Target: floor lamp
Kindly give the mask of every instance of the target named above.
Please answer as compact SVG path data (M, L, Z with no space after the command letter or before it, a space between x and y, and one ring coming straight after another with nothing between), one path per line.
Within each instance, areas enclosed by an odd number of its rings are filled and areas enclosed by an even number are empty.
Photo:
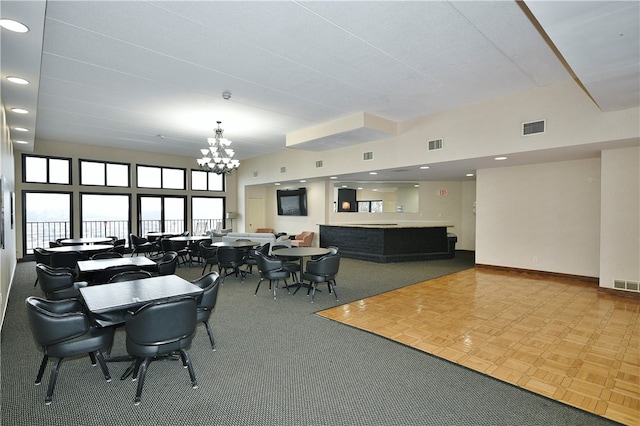
M227 212L226 215L226 219L230 221L230 227L232 231L233 229L233 219L237 218L236 217L236 213L234 212Z

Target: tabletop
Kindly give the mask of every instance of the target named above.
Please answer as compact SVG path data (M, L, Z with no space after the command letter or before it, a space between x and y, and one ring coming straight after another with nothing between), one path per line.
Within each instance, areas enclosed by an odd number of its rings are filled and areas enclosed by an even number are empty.
M102 237L82 237L78 238L69 238L60 240L59 243L63 245L75 245L90 244L94 244L107 243L112 241L112 238Z
M197 297L204 292L201 288L176 275L167 275L135 280L83 287L80 291L83 301L98 323L102 325L112 325L124 321L124 316L127 310L145 305L146 303L169 299L174 297L185 296Z
M162 232L150 232L146 234L146 237L158 238L165 237L172 237L180 235L180 233Z
M222 242L216 242L211 244L212 246L219 247L228 247L243 248L259 246L260 244L259 242L249 241L224 241Z
M326 248L306 247L292 247L290 248L284 248L273 250L271 254L278 256L292 256L296 257L317 256L322 256L330 253L330 250Z
M152 266L156 264L154 261L144 256L136 256L132 257L114 258L107 259L85 260L77 262L78 268L80 272L94 272L101 271L107 268L115 266L132 265L141 267L148 266Z
M180 236L170 237L169 239L170 241L183 242L190 242L204 240L209 240L212 238L211 237L204 235L201 235L197 236Z
M48 252L68 252L72 251L87 252L94 252L107 251L113 249L114 245L98 244L83 244L81 245L72 245L56 247L44 248Z

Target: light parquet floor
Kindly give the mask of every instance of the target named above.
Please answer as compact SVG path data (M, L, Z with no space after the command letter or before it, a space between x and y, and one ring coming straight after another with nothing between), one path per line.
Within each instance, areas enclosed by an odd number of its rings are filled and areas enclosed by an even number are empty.
M318 315L385 337L547 397L627 425L640 425L640 300L598 293L596 284L567 279L482 269L470 269L322 311Z

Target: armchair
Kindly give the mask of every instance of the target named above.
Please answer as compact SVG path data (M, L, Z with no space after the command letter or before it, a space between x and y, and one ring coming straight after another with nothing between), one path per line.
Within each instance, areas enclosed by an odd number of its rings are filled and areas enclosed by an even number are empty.
M304 231L299 234L295 236L293 240L291 241L291 245L294 247L309 247L312 245L314 234L314 232Z
M112 380L100 349L111 346L113 339L114 331L113 327L95 327L91 325L91 320L83 313L81 301L74 299L55 301L50 301L36 297L28 297L25 302L27 307L27 313L31 330L36 342L44 354L35 383L40 385L49 357L53 357L58 359L51 370L48 388L45 400L46 405L51 404L59 368L63 358L70 357L85 353L89 353L93 366L98 360L106 381Z

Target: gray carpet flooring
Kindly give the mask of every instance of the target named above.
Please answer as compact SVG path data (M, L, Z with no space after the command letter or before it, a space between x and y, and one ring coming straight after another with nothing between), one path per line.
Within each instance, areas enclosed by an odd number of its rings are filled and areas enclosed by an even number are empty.
M106 383L98 367L91 367L88 357L71 358L62 363L52 405L44 405L48 368L42 386L35 386L34 381L41 356L32 339L26 318L24 300L28 295L40 295L40 289L32 287L35 279L34 262L18 264L1 337L1 415L2 425L222 425L595 425L614 424L604 419L547 399L386 339L316 316L317 311L435 277L473 267L473 257L467 253L458 253L455 259L393 264L378 264L342 258L338 282L339 303L323 288L312 305L303 290L292 296L280 288L277 301L271 297L267 284L263 283L257 296L253 295L257 280L255 274L244 281L228 277L220 292L217 306L211 320L218 351L211 351L205 329L200 324L189 352L200 384L196 390L191 388L188 374L177 361L157 361L150 364L140 406L134 406L135 382L118 379L128 363L108 363L114 381ZM124 330L117 330L112 354L125 354ZM178 274L189 280L200 276L201 268L178 268Z

